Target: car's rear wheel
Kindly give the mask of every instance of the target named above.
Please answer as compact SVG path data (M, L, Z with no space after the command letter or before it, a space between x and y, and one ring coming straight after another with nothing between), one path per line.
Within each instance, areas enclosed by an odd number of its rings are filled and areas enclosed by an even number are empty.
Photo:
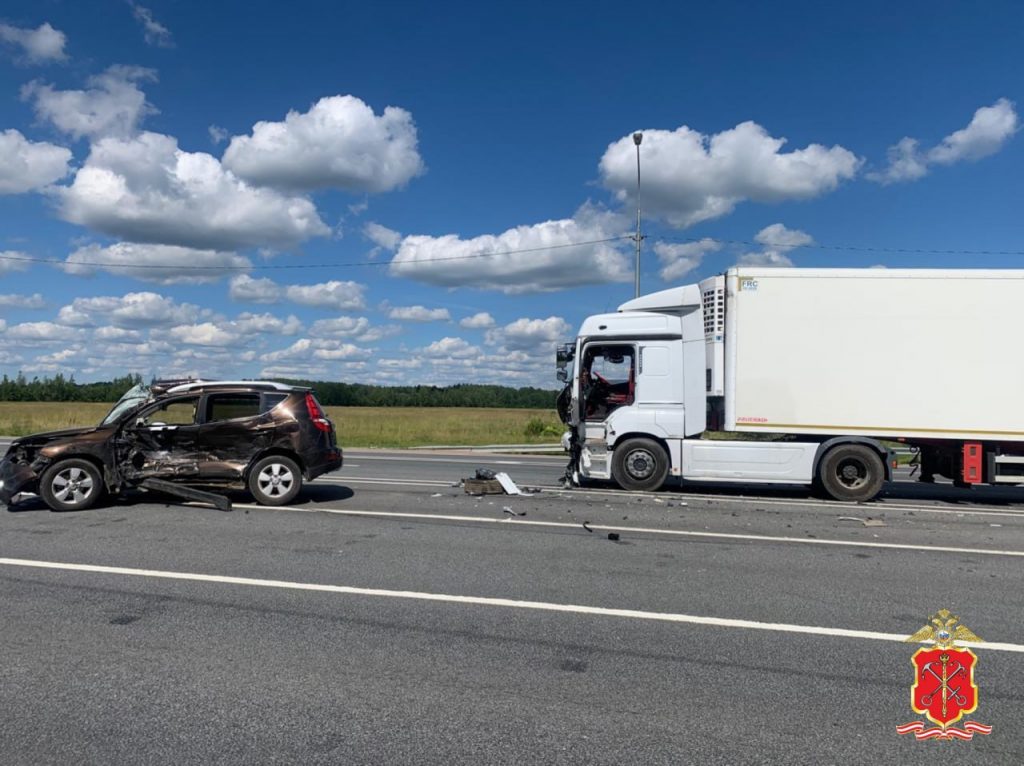
M292 459L279 455L273 455L260 459L253 467L249 476L249 489L254 498L259 504L273 506L287 504L297 496L302 486L302 474L296 463Z
M94 505L103 493L103 481L99 468L90 461L82 459L69 459L55 463L44 472L40 480L40 493L43 499L50 508L57 511L73 511L86 509Z

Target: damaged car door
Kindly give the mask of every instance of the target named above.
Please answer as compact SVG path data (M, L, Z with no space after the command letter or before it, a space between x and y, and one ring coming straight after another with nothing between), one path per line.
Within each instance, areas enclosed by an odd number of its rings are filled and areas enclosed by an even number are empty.
M225 480L237 482L243 479L246 471L255 456L273 444L276 428L276 421L267 411L271 396L275 396L274 403L285 397L279 394L273 395L239 392L206 394L203 405L199 441L200 448L207 455L206 460L200 468L203 478L219 482Z
M141 410L129 425L124 428L119 445L119 467L125 478L132 480L159 478L171 480L193 480L199 475L202 458L199 446L200 425L198 421L200 396L185 396L164 401L154 406Z

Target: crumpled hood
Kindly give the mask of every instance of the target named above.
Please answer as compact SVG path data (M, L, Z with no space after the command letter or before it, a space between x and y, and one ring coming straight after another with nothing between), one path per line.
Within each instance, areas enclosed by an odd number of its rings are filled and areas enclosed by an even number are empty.
M21 446L38 446L63 439L82 436L94 433L100 430L109 431L110 426L89 426L84 427L47 432L40 433L14 439L11 444L11 448L15 448Z

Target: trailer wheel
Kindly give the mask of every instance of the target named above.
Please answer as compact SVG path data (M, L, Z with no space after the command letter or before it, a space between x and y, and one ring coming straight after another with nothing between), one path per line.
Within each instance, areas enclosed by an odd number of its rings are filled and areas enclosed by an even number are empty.
M877 452L868 446L856 444L849 444L835 447L825 454L819 464L818 474L817 478L826 494L833 499L841 501L860 502L871 500L880 492L885 479L885 465Z
M104 487L100 471L92 462L82 459L69 459L55 463L46 470L40 478L39 491L45 503L54 511L76 511L86 509L94 505L103 493Z
M644 438L632 438L615 447L612 462L612 476L622 489L637 491L650 491L658 489L664 484L669 472L669 460L665 449L655 441Z

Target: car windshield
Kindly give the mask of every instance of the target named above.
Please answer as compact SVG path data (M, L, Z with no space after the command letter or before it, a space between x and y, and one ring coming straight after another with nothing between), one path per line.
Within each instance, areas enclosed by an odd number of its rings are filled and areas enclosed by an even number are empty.
M149 387L141 384L138 384L125 393L102 421L100 425L106 425L114 423L124 414L140 405L149 399L151 395Z

